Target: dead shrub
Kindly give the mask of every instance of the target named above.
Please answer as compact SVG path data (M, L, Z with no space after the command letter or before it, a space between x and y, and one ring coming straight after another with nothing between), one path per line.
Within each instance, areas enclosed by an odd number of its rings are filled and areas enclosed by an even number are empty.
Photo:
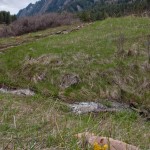
M7 26L1 30L0 31L0 37L16 36L32 32L36 32L37 31L46 29L52 27L57 27L63 25L70 25L80 21L72 14L68 13L57 14L59 13L48 13L50 14L38 15L29 17L25 17L17 20L12 23L8 26Z

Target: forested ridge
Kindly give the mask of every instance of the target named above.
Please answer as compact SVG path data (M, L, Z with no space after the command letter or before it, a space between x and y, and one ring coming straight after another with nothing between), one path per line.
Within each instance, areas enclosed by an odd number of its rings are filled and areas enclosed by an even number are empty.
M103 0L102 0L98 2L94 6L79 13L79 17L83 20L85 21L89 21L102 20L108 17L119 17L127 15L134 14L140 15L145 12L149 12L150 10L150 0L133 0L135 1L127 0L122 0L117 2L113 2L109 3Z

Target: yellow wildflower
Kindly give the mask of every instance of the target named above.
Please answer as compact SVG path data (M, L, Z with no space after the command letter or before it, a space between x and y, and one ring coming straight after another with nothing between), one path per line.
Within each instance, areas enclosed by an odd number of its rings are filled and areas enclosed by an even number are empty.
M94 150L101 150L101 146L96 142L94 144Z
M108 145L104 144L106 145L103 146L104 150L107 150L108 149Z
M100 146L102 145L99 145L96 141L94 144L94 150L108 150L108 145Z

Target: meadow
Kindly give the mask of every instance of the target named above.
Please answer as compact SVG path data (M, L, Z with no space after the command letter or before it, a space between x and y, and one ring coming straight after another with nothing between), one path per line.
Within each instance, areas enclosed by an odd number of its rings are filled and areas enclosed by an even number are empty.
M7 94L0 93L0 146L3 150L9 146L15 149L28 149L32 150L43 149L57 150L84 149L83 145L79 144L74 134L87 131L100 135L105 136L124 141L139 147L144 150L150 149L150 125L149 120L150 100L150 79L149 48L150 42L149 38L150 34L150 19L146 17L138 17L130 16L119 18L109 18L103 21L94 22L90 24L86 24L81 28L72 32L67 31L76 27L72 26L59 27L34 33L31 33L17 37L3 38L0 39L1 50L0 51L0 86L12 89L28 88L36 92L35 96L30 97ZM109 100L127 104L136 104L136 111L131 111L96 113L91 113L80 115L72 113L67 104L78 102L102 102L108 105ZM78 79L75 84L64 86L63 80L67 76L74 76ZM138 113L144 110L149 113L141 117ZM64 34L57 34L62 30ZM86 149L92 149L90 146ZM25 41L23 45L21 41ZM17 47L17 43L21 42ZM8 47L13 45L16 47Z

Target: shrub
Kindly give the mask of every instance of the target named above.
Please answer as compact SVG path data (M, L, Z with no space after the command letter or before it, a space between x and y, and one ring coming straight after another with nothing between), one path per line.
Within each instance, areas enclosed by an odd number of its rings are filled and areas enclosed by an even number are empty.
M60 14L56 13L48 13L50 14L38 15L29 17L25 17L17 20L12 23L8 26L4 27L1 31L0 29L0 37L16 36L31 32L33 32L46 29L51 27L55 27L63 25L69 25L80 21L75 16L75 15L68 13L64 13Z

